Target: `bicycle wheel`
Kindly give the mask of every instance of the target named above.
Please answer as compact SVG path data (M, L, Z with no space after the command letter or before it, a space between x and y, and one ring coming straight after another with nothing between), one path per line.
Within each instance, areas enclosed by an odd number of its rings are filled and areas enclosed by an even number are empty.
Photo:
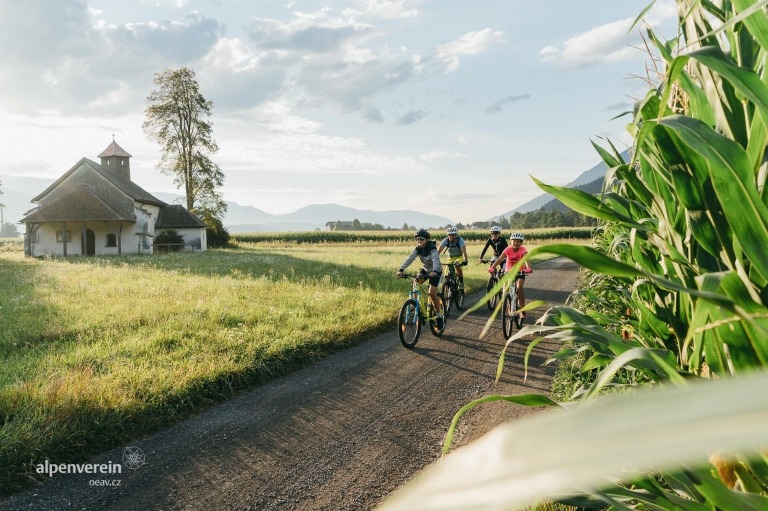
M520 306L516 304L515 306L515 310L516 312L514 316L514 322L517 328L520 329L522 328L524 319L521 313L517 312L520 307Z
M454 295L452 291L452 287L449 281L446 281L442 287L442 296L444 296L444 303L445 315L449 315L454 299Z
M403 305L399 314L398 323L398 331L401 342L406 348L413 348L416 344L419 338L421 329L421 320L418 303L412 299L407 299Z
M445 312L445 300L441 292L437 294L441 300L442 305L443 309L443 323L442 328L438 328L436 319L436 315L433 307L430 301L427 307L427 311L429 319L429 326L431 331L434 336L439 337L443 335L447 322L447 315Z
M513 323L513 315L512 298L508 293L505 297L502 309L502 327L503 335L505 339L509 339L512 335Z
M463 289L458 289L457 287L456 291L456 295L454 299L456 307L459 311L463 309L465 295Z
M489 310L493 311L498 303L500 295L497 293L492 296L487 303ZM498 281L493 274L488 281L487 288L487 292L490 292L492 288L496 285Z

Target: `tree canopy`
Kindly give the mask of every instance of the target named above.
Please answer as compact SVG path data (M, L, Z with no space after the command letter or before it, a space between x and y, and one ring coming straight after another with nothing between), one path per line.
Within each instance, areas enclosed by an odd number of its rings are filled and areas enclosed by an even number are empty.
M182 66L178 69L168 69L156 74L153 81L157 87L148 97L149 105L145 112L146 116L143 128L148 137L162 145L162 158L158 165L162 172L174 176L174 183L184 190L187 209L204 219L221 217L227 207L218 189L223 185L224 175L220 168L211 158L218 150L212 131L212 124L208 119L214 104L202 95L193 70Z

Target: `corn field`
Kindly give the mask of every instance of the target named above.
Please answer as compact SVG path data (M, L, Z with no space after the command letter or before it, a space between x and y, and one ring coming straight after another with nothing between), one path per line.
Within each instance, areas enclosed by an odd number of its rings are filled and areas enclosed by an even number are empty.
M232 240L241 243L297 243L301 244L332 243L373 243L394 244L413 243L414 231L392 230L394 231L324 231L290 232L236 233L232 235ZM588 240L592 238L595 228L587 227L555 227L538 229L519 230L525 234L527 242L576 239L583 240ZM480 230L460 230L459 234L467 241L486 241L489 236L488 229ZM444 229L430 230L432 239L440 240L445 236ZM507 235L513 232L509 229Z
M597 197L574 190L537 183L573 210L601 220L593 247L559 244L533 248L529 254L551 253L569 257L588 269L588 282L569 307L552 308L538 325L527 327L509 342L533 335L526 357L542 339L558 340L563 346L553 360L578 360L582 383L564 405L544 396L493 396L484 399L554 407L556 411L519 424L504 425L477 443L452 453L383 508L405 509L417 502L420 509L518 509L547 499L584 508L662 510L768 510L768 213L767 164L768 122L768 0L677 0L679 37L664 42L650 29L646 35L662 67L658 81L635 106L629 129L633 137L631 161L622 161L616 148L595 146L608 167L603 193Z

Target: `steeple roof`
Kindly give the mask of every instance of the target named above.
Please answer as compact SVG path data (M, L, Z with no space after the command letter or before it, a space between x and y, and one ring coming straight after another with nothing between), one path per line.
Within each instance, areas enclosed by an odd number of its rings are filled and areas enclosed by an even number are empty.
M113 156L125 157L130 158L132 156L119 146L115 141L113 136L113 140L111 143L102 153L97 156L100 158L105 158Z

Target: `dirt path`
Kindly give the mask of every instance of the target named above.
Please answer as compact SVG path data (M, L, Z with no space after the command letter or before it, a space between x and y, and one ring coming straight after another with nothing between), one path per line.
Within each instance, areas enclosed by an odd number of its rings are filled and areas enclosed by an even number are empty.
M499 385L493 381L503 340L499 318L484 340L477 337L489 314L486 307L462 321L450 320L443 338L435 338L426 329L414 350L403 349L394 331L345 351L308 368L241 395L180 424L132 443L144 453L144 465L134 470L123 467L122 473L109 475L60 475L29 491L0 502L0 510L303 510L370 510L422 468L439 458L443 437L456 410L473 399L490 394L548 393L553 368L540 365L558 346L542 343L532 358L527 381L523 382L523 343L515 344L507 357L505 370ZM559 259L539 264L526 283L527 299L542 299L551 304L562 304L576 284L578 269L569 261ZM502 421L523 417L538 410L505 403L492 403L468 412L460 428L456 446L477 437ZM124 448L108 452L91 462L100 464L122 464ZM95 487L93 480L119 481L119 486ZM529 314L529 322L537 319L546 307Z

